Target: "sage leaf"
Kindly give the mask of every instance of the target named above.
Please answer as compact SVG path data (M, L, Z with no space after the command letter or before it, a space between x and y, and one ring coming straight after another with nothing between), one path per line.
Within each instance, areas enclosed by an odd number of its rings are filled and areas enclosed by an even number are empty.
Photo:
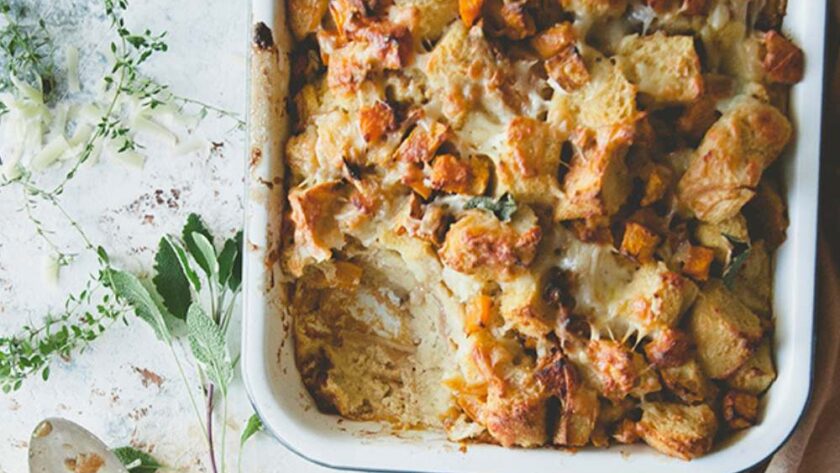
M241 435L240 440L240 449L255 433L262 431L264 427L262 422L260 418L257 414L253 414L249 419Z
M129 446L115 448L113 452L130 473L154 473L159 469L163 468L162 464L149 454L138 450Z
M240 230L234 237L226 241L218 258L219 266L219 282L221 286L227 285L234 291L238 288L241 278L241 267L242 233Z
M731 290L738 273L748 258L751 251L751 247L749 243L722 232L723 237L728 241L731 246L728 263L722 275L722 279L726 287Z
M174 242L169 237L165 236L159 241L154 267L156 273L152 280L156 291L161 297L165 306L174 317L185 321L188 308L192 302L192 294L190 288L191 280L198 280L197 276L189 266L187 262L183 261L179 255ZM200 290L200 284L196 290Z
M221 390L222 394L226 396L228 384L233 376L233 368L226 347L224 334L220 328L205 312L198 303L193 303L188 310L187 317L188 338L191 350L197 361L203 365L211 381Z
M198 263L196 256L200 256L206 267L202 266L206 273L208 278L212 279L216 278L219 271L219 266L214 247L211 241L206 238L202 233L194 232L192 235L194 243L198 253L191 253Z
M492 212L500 221L509 221L512 216L517 210L517 204L511 194L505 192L497 201L490 197L481 196L470 199L465 205L464 209L480 209Z
M163 317L164 322L171 338L176 338L184 334L185 328L185 316L183 319L179 318L172 314L166 306L163 299L156 290L153 282L145 279L140 279L140 282L147 291Z
M193 213L188 216L187 221L182 230L182 238L188 251L193 257L198 265L203 269L205 273L209 275L211 267L209 263L203 256L196 243L193 235L196 233L203 235L209 242L213 242L213 236L202 221L201 217Z
M730 263L724 272L722 278L724 284L728 289L732 290L736 278L741 269L750 255L752 248L746 248L745 250L733 257Z
M123 271L111 269L108 280L113 284L112 288L116 296L130 305L134 310L136 315L150 325L159 339L168 343L171 341L171 336L163 314L149 292L143 285L137 277L132 274Z
M235 237L236 244L238 251L235 259L234 260L233 266L228 284L232 291L236 291L240 288L242 281L244 247L243 232L240 230Z

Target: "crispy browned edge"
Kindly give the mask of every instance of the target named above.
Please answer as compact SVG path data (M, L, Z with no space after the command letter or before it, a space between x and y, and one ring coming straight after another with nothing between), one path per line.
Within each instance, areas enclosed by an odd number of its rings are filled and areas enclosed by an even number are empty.
M268 207L267 248L259 248L251 241L246 242L249 251L263 251L266 277L263 288L266 293L276 293L267 298L270 304L281 304L276 308L281 309L285 299L282 289L279 262L282 238L282 214L285 198L283 151L288 131L288 116L286 104L289 79L289 56L291 39L286 27L285 2L277 1L273 24L269 25L263 22L256 22L252 25L250 55L248 177L247 202L258 202ZM264 159L268 161L264 167Z

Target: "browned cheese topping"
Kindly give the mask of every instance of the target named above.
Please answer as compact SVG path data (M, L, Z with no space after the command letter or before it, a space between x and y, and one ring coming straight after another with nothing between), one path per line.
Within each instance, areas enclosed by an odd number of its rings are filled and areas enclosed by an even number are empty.
M803 78L803 52L780 32L785 1L707 0L289 0L289 24L295 43L288 105L294 133L286 144L288 238L281 263L287 278L298 368L320 409L352 419L383 420L403 427L445 429L451 439L522 447L607 445L643 442L669 455L690 459L707 453L720 438L761 421L760 398L774 380L771 297L772 252L783 243L788 220L778 185L778 160L795 133L786 113L789 89Z

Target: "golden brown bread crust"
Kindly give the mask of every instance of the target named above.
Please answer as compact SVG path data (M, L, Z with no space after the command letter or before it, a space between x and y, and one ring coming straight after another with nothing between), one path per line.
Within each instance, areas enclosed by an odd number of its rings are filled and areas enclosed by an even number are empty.
M718 223L735 216L754 195L763 171L776 159L791 137L791 125L785 116L775 107L752 98L744 98L733 103L730 109L707 132L689 167L678 184L678 194L681 201L701 220L713 223Z
M450 228L439 254L443 263L459 272L489 280L507 280L525 271L534 258L542 233L535 220L524 217L518 222L505 223L484 211L474 210L468 212Z
M638 424L639 435L648 443L656 448L673 456L689 460L705 453L711 449L718 426L718 422L715 413L708 405L704 404L689 406L659 402L644 404L642 418Z
M766 31L751 30L731 4L717 0L559 0L555 2L488 0L290 0L289 29L296 40L290 109L295 133L286 143L287 206L282 219L290 228L280 263L290 282L297 362L305 383L321 409L353 419L388 421L400 426L444 428L452 440L492 442L508 447L595 446L642 441L667 454L690 460L711 450L721 421L732 431L756 423L758 398L776 378L772 360L771 251L784 241L785 204L764 175L791 139L792 127L782 111L786 88L802 78L804 54L777 31L782 1L771 1L757 14L760 22L774 24ZM625 18L651 13L649 25ZM259 35L269 50L274 46L270 35Z

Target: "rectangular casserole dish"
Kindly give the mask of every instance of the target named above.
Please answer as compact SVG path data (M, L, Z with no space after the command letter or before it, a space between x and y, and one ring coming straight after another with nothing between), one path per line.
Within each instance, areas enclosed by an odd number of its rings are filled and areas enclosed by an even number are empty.
M283 0L252 0L253 26L250 73L250 149L246 179L246 246L242 357L243 377L252 402L267 428L284 446L312 462L339 469L385 471L450 472L570 471L607 472L620 468L632 471L665 472L677 467L686 472L734 472L748 469L776 451L792 433L807 404L810 391L814 342L814 296L820 137L826 4L790 4L783 31L803 49L806 57L805 80L792 89L790 114L797 133L782 160L790 219L788 239L777 252L774 277L775 355L778 378L763 399L763 414L758 425L735 436L709 454L690 462L668 457L645 446L617 446L607 449L587 448L579 451L507 449L491 445L470 445L464 450L446 440L443 432L392 432L388 426L375 423L352 422L320 413L302 383L295 365L290 327L277 286L277 262L283 192L282 152L286 134L285 90L289 72L288 58L289 38L286 28Z

